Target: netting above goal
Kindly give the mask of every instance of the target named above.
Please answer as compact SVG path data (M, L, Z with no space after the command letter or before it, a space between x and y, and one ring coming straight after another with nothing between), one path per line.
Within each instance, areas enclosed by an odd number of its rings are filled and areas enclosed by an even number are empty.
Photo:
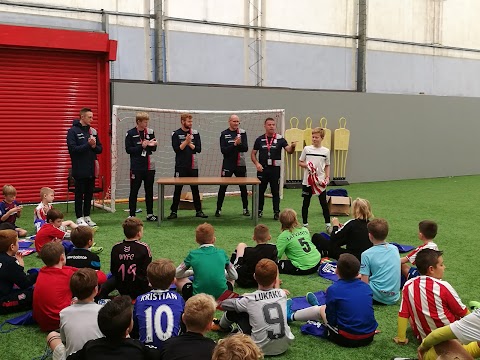
M130 159L125 150L125 137L128 130L136 126L135 118L137 112L149 112L150 119L148 127L153 129L158 143L157 151L152 154L156 167L156 177L174 177L175 154L172 147L171 140L172 132L181 127L180 118L181 113L190 113L193 117L193 129L198 130L200 134L202 145L202 152L198 154L199 170L199 176L210 177L216 177L221 175L223 156L220 150L220 133L229 127L228 120L233 113L240 117L240 127L247 132L249 150L246 154L247 176L256 177L256 168L250 160L250 153L256 138L265 133L264 124L265 119L269 117L276 119L278 132L283 134L285 129L284 109L266 110L214 111L202 110L181 110L146 108L114 105L112 116L112 154L111 187L110 191L112 211L115 211L115 202L128 200L130 185ZM214 194L218 193L218 186L200 186L200 192ZM166 187L166 196L173 195L173 187ZM238 186L230 186L227 191L238 191ZM144 197L143 188L139 193L139 198ZM154 188L154 196L157 196L157 187L155 183ZM183 191L190 191L189 187L185 187Z

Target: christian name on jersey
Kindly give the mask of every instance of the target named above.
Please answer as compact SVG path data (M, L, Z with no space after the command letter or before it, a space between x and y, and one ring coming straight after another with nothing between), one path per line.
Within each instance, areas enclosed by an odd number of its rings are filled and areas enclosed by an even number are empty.
M255 293L255 301L261 301L267 299L282 298L283 296L281 290L272 290L265 292L261 292Z
M141 296L139 301L148 301L163 300L172 299L177 300L178 298L177 294L176 294L172 292L160 292L162 293L156 292L150 292Z

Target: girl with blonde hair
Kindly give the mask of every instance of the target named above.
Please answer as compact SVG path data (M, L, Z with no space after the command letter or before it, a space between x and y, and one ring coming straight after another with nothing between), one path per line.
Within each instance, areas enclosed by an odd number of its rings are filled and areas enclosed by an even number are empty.
M369 221L373 216L370 204L368 200L360 198L356 198L353 202L352 207L352 213L353 219L348 220L341 228L338 218L332 218L333 230L328 240L325 233L317 233L313 235L312 241L323 257L328 257L338 259L341 254L345 253L349 253L355 256L360 260L361 258L361 253L371 247L372 245L369 239L367 225Z

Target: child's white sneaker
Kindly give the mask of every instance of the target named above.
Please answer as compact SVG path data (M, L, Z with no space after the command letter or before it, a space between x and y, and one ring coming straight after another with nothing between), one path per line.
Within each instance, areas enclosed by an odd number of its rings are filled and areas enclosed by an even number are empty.
M79 217L81 218L77 218L76 223L79 226L89 226L85 221L83 217Z
M91 220L90 216L86 216L85 215L84 220L88 226L93 227L97 226L97 224Z

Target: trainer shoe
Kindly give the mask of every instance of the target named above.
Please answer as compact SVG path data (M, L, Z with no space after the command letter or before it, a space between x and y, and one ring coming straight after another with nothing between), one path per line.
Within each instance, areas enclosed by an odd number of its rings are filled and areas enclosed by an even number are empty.
M287 298L286 308L287 318L287 322L291 322L294 321L294 313L296 313L292 310L293 300L289 298L288 300Z
M275 220L279 220L279 212L275 212L274 215L273 219Z
M216 210L215 215L215 217L220 217L221 215L221 210Z
M220 326L220 319L216 318L214 318L212 322L211 330L217 332L227 333L231 333L234 332L234 328L233 325L230 325L229 328L224 328Z
M87 224L88 226L93 227L97 226L97 224L91 220L90 216L86 216L85 215L84 220Z
M320 305L317 298L312 292L308 292L305 297L308 303L313 306L318 306Z
M262 218L263 216L263 211L261 210L259 211L258 212L258 218Z
M76 223L79 226L89 226L86 222L83 217L79 217L81 218L77 218Z
M478 301L470 301L469 304L470 309L473 310L480 309L480 302Z
M105 248L101 247L92 247L90 248L90 252L91 252L95 254L100 254L103 250Z
M196 213L196 217L203 218L208 218L208 215L204 214L203 211L199 211Z
M250 213L248 209L244 209L243 212L243 216L250 216Z
M333 227L330 225L326 225L326 233L330 235L332 233Z
M176 212L171 212L169 216L166 218L169 220L176 219L178 217Z
M152 214L148 214L146 218L146 220L150 222L154 222L158 221L158 217Z
M303 223L303 227L307 227L310 225L307 223Z

